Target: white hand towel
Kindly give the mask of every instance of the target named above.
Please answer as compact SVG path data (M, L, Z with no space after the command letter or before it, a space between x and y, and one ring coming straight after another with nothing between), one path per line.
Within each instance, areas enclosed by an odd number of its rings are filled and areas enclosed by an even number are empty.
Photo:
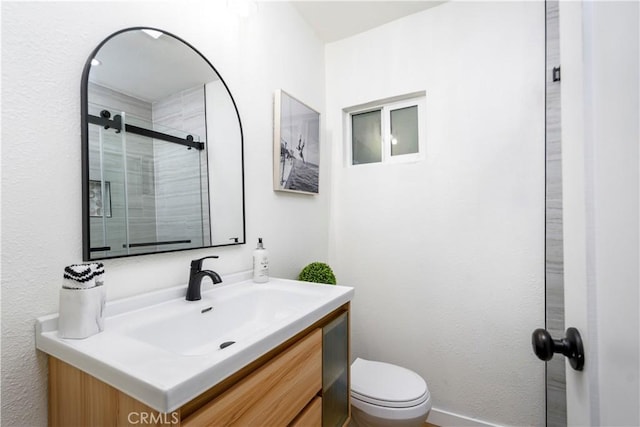
M94 278L95 286L102 286L104 283L104 265L101 263L95 263L97 264L92 264L92 266L94 273Z
M103 331L104 327L104 311L106 300L105 286L99 286L89 289L60 289L60 307L58 323L58 334L63 338L82 339Z
M62 289L60 291L60 300L58 324L59 335L63 338L83 339L102 331L104 327L103 315L106 301L106 293L103 285L104 267L103 263L92 263L66 266L64 270Z
M66 289L86 289L94 287L95 283L92 265L90 264L80 264L78 265L72 265L65 267L64 271L62 287Z

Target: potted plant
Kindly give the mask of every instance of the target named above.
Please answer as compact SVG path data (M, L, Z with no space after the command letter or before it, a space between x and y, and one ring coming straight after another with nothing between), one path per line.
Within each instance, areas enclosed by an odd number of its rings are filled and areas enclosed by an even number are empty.
M334 274L330 266L325 263L319 262L312 262L302 269L297 280L317 283L330 284L336 285L336 279Z

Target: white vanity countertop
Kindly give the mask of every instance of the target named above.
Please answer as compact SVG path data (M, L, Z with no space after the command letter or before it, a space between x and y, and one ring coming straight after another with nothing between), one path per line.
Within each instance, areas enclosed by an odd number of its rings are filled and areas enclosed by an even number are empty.
M352 299L354 292L352 287L323 285L273 278L263 284L252 283L249 272L223 276L224 283L202 292L202 300L191 302L185 301L186 287L176 287L106 303L105 331L85 339L77 340L59 338L57 329L58 313L36 319L36 348L93 376L161 412L167 413L175 410ZM198 346L186 352L178 339L166 340L161 331L168 325L179 328L186 317L183 313L207 311L208 307L219 307L213 322L185 332L185 339L199 340L213 330L222 337L227 327L225 320L228 314L231 324L248 315L253 319L244 323L243 328L235 328L229 323L229 334L238 334L237 343L223 349L219 348L219 337L208 345ZM252 313L263 305L260 301L271 295L277 296L281 309L276 313ZM246 313L224 313L225 303L238 304L245 295L252 295L252 304L242 305L248 307ZM301 297L294 295L291 301L281 298L288 292L306 294ZM189 314L199 324L200 320ZM157 320L160 326L154 327Z

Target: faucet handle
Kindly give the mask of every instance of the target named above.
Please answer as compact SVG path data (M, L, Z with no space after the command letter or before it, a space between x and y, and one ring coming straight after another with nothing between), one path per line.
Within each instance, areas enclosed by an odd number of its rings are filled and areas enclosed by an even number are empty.
M214 258L219 258L218 256L214 255L210 256L203 257L195 260L191 260L191 269L193 270L200 271L202 268L202 263L205 259Z

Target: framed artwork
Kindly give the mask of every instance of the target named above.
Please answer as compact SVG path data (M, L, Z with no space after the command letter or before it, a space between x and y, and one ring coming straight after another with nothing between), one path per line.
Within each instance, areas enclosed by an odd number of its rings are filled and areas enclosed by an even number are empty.
M105 195L102 194L101 181L91 180L89 182L89 211L91 217L112 217L111 208L111 200L110 181L104 181Z
M275 94L274 109L274 155L273 182L275 191L281 191L308 194L319 194L319 168L320 164L319 147L320 113L311 108L282 90L278 90Z

